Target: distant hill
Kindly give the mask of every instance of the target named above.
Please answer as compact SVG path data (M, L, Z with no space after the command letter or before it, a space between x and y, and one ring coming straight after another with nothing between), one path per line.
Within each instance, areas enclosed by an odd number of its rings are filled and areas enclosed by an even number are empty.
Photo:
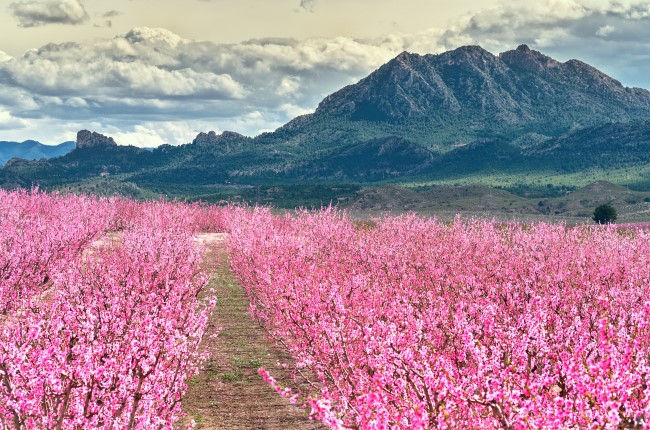
M368 213L387 211L396 212L413 211L436 214L451 217L460 212L467 214L480 214L490 216L516 216L529 219L555 217L579 221L590 220L595 207L602 204L609 204L615 207L621 218L627 221L641 221L650 219L650 193L634 191L613 184L606 181L598 181L581 188L567 192L555 197L539 199L527 198L505 191L481 185L451 186L441 186L419 189L394 186L371 187L360 191L353 197L342 203L343 207L354 212Z
M151 151L117 145L111 138L85 131L79 133L76 149L63 156L39 161L11 163L0 172L0 181L7 186L27 186L35 182L47 187L99 187L182 196L219 196L225 188L233 190L276 185L347 184L471 181L488 183L498 177L500 187L513 190L532 181L549 181L559 175L569 179L609 173L608 180L650 190L650 91L624 87L621 83L577 59L561 63L524 45L496 56L477 46L467 46L437 55L421 55L404 52L363 79L326 97L312 114L299 116L275 131L252 138L232 132L199 134L192 143L176 146L164 145Z
M64 142L58 145L45 145L33 140L29 140L22 142L0 141L0 165L4 165L8 161L13 158L19 158L29 160L35 160L43 158L52 158L67 154L75 148L75 142Z

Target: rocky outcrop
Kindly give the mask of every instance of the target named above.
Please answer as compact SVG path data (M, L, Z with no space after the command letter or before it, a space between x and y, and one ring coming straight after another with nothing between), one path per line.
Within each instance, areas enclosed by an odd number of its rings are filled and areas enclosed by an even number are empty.
M197 136L193 141L192 144L199 145L210 145L241 140L241 139L245 139L245 136L235 132L229 131L225 131L221 134L217 135L215 131L209 131L208 133L200 132Z
M499 54L498 58L512 69L526 73L542 73L547 70L557 68L561 63L537 51L531 49L526 45L520 45L514 50L504 52Z
M28 161L23 158L17 157L13 157L6 162L4 166L6 169L6 167L10 167L16 164Z
M582 62L575 60L561 62L521 44L515 49L496 56L478 46L464 46L451 51L435 55L421 55L404 52L356 84L348 86L324 99L309 121L320 121L324 117L344 117L349 119L377 122L399 122L437 118L449 123L465 121L469 118L480 127L497 122L505 126L512 125L529 127L532 122L557 125L560 130L570 129L575 123L585 126L606 122L646 118L650 109L650 91L626 88L618 81Z
M99 133L95 132L91 132L87 130L82 130L77 133L76 146L77 149L85 148L98 147L102 147L117 146L117 144L112 137L105 136Z
M208 144L215 143L218 137L218 135L213 131L209 131L208 133L200 132L197 136L192 142L192 144L197 145L204 145Z

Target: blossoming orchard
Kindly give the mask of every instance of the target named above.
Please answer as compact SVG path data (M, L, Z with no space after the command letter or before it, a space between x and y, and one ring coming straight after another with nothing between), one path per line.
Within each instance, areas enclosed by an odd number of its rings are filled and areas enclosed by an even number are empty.
M201 253L192 240L193 219L188 213L193 209L178 204L142 203L81 197L64 197L33 192L12 193L0 192L0 372L0 429L169 428L181 415L181 402L188 378L196 372L203 358L197 348L202 336L207 316L214 306L214 298L198 299L208 280L198 269ZM119 240L110 241L111 232L120 231Z
M280 384L265 367L257 372L281 396L311 411L311 418L338 429L504 428L647 428L650 417L650 233L607 226L566 227L561 225L501 223L456 218L451 224L407 214L360 223L333 209L277 215L267 209L58 195L32 191L0 193L0 429L179 428L189 382L211 353L200 348L210 314L219 313L218 299L207 286L210 276L200 264L207 255L194 235L203 231L225 232L230 269L247 294L252 315L293 358L294 383Z

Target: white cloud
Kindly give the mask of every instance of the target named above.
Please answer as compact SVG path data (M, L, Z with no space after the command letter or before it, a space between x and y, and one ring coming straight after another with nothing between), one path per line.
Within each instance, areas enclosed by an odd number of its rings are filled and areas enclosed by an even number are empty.
M276 93L280 96L296 96L300 88L300 78L293 76L287 76L282 78L278 86Z
M0 111L4 106L4 109L8 109L17 114L23 111L28 111L38 109L40 104L36 102L33 96L28 92L22 89L3 85L0 84Z
M27 121L17 118L13 117L11 113L7 111L0 110L0 130L4 130L23 129L28 125Z
M282 124L280 123L269 121L259 112L254 112L238 118L220 122L219 126L209 121L199 121L149 122L145 122L124 128L111 125L101 124L97 129L103 133L112 136L119 145L132 145L140 147L155 147L165 144L178 144L191 143L198 133L213 130L218 133L228 130L241 129L252 123L255 127L267 130L273 130Z
M98 96L156 98L237 99L246 96L246 90L228 74L194 70L191 64L180 64L174 56L161 54L156 50L163 44L177 56L182 50L175 50L181 38L161 37L162 32L149 32L150 40L141 37L130 39L131 34L94 45L68 44L51 44L26 53L22 58L1 64L0 68L10 75L13 82L35 94L44 95L98 97Z
M595 22L607 16L631 20L641 20L650 16L650 3L646 0L541 0L533 2L504 2L498 7L467 15L456 28L451 28L448 34L467 33L471 35L488 34L495 36L504 36L525 35L525 32L534 33L543 28L556 28L569 27L577 22Z
M11 3L9 9L18 22L21 27L33 27L51 24L67 24L74 25L81 24L89 20L89 16L84 7L79 0L50 0L44 1L26 0Z
M132 44L144 43L149 45L164 46L175 48L185 41L180 36L166 29L158 28L139 27L132 30L122 37Z
M291 119L280 106L289 103L297 108L292 111L312 110L324 95L352 81L360 78L404 49L396 40L390 45L348 38L295 40L288 39L256 40L227 45L188 40L164 29L139 28L113 38L89 43L72 43L50 44L0 64L0 84L29 97L33 104L14 105L15 113L28 118L58 118L62 120L78 120L100 116L122 122L127 116L138 115L143 121L211 118L220 123L229 118L246 118L237 124L246 127L242 132L253 133L272 124L280 125ZM258 119L248 116L253 112L271 112Z
M573 58L581 59L628 85L650 87L650 65L647 54L650 50L650 2L646 0L540 0L533 2L502 2L500 6L468 15L443 33L436 41L446 49L452 49L460 44L478 44L495 53L508 49L523 43L563 61ZM603 32L608 32L606 38Z
M540 49L544 49L556 46L561 43L562 40L565 40L570 37L569 33L566 29L562 28L545 28L539 30L535 36L533 43L536 48Z
M606 25L599 28L598 29L595 34L597 36L605 37L611 34L616 31L616 27L610 25Z
M294 118L298 116L313 113L314 109L308 109L289 103L285 103L280 106L280 110L284 112L289 118Z
M189 143L202 129L195 129L190 125L183 123L174 122L161 124L157 123L145 122L124 130L111 127L106 130L119 144L127 144L142 147L155 147L172 142L176 144Z
M278 127L299 114L311 112L324 96L363 77L404 50L420 53L437 53L468 44L479 44L495 54L526 43L562 61L575 57L593 65L629 85L650 86L650 6L647 0L542 0L535 2L504 3L499 7L471 14L446 29L431 29L418 33L396 33L373 39L334 38L286 39L260 39L231 44L191 40L164 29L138 28L111 38L91 42L50 44L13 58L0 52L0 109L10 113L4 123L19 119L25 121L34 137L49 126L53 136L73 135L79 129L97 127L121 137L118 142L150 146L152 142L183 143L190 141L198 131L227 129L251 135Z

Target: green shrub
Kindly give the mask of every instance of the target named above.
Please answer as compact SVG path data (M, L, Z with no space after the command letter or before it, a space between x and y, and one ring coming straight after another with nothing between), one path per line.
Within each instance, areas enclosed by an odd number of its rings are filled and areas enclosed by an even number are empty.
M607 224L614 223L617 218L617 213L615 209L611 205L607 204L604 204L597 207L594 211L592 218L597 224Z

